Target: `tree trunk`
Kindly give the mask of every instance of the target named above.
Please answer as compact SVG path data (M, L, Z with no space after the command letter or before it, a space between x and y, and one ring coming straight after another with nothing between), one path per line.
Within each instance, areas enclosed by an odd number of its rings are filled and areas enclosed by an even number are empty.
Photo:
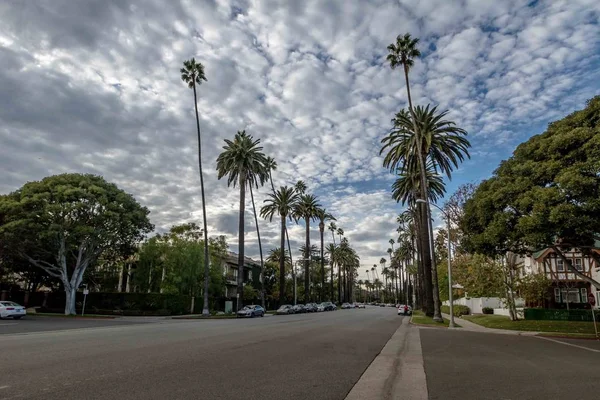
M238 311L242 308L243 302L243 289L244 267L244 223L245 201L245 179L244 172L240 171L239 183L240 187L239 224L239 236L238 243L239 241L238 258L238 269L237 292L238 297L237 306Z
M330 263L330 275L331 279L330 284L330 301L333 302L334 302L334 272L333 255L329 255L331 256Z
M432 317L434 312L433 303L433 294L431 282L431 270L427 267L430 266L430 258L429 256L427 230L423 229L423 225L426 225L426 212L425 207L420 207L417 223L417 247L419 259L420 271L420 281L422 293L421 303L422 309L428 317Z
M281 229L280 252L280 259L279 294L279 306L285 305L285 243L286 221L286 216L281 216Z
M261 306L265 309L265 302L264 279L264 262L263 255L262 246L259 227L253 193L252 185L250 185L250 191L253 211L257 233L257 235L259 248L261 268L260 273L260 282L261 286L260 290L261 296Z
M305 256L304 254L305 260L304 259L305 267L305 274L304 279L305 283L304 294L304 300L305 304L310 302L310 279L309 275L310 261L310 221L307 216L305 219L306 228L305 237Z
M438 280L437 267L434 250L433 243L433 231L431 214L429 205L427 203L429 240L430 248L432 278L432 290L433 294L434 314L433 320L439 322L443 322L443 319L441 315L441 302L439 296L439 287ZM450 235L450 232L447 233Z
M288 251L291 265L291 269L292 279L294 283L295 281L295 270L292 255L291 248L287 227L285 227L285 237L287 241ZM295 300L297 296L296 290L297 291L296 285L292 285L293 294L293 299ZM282 246L284 246L285 243L282 242ZM284 255L285 253L285 247L282 247L284 249ZM294 305L295 305L295 301L294 300Z
M321 265L321 282L320 301L324 301L325 297L325 281L324 258L324 222L321 222L319 226L320 232L320 249L321 247L320 255L321 261L320 259Z
M203 309L202 314L206 316L210 315L208 304L209 286L209 274L210 268L208 235L207 228L206 205L202 166L202 155L201 136L199 122L199 117L197 103L196 85L193 83L194 102L197 127L198 151L198 159L201 188L202 207L203 215L204 248L204 288Z
M72 287L70 283L63 281L63 284L66 295L65 311L65 315L76 315L76 288Z
M342 266L341 266L338 261L337 269L338 268L337 274L338 276L338 303L341 303L342 301L342 289L341 270Z

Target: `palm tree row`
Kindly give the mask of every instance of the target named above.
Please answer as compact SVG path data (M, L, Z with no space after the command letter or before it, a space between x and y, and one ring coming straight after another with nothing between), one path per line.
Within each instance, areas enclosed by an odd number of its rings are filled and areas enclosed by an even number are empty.
M424 312L436 320L441 321L441 315L437 277L437 270L434 265L433 234L429 202L435 202L445 194L445 186L440 174L445 174L450 180L452 171L468 156L469 141L465 138L466 132L451 121L445 119L448 111L438 112L436 107L428 106L413 106L409 80L409 71L413 67L415 59L421 55L417 47L419 40L408 34L397 36L395 43L389 45L387 58L392 69L402 67L407 92L408 110L400 110L392 120L393 127L389 134L383 139L380 154L385 153L383 165L398 177L392 186L392 197L398 202L409 207L414 217L414 231L416 238L416 249L418 253L419 298ZM395 259L396 252L392 249Z

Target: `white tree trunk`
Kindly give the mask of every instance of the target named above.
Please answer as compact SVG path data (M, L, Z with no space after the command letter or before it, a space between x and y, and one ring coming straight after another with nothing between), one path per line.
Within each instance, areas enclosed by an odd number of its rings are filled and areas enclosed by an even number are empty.
M66 297L65 310L65 315L75 315L76 313L76 288L71 287L70 283L66 282L64 282Z

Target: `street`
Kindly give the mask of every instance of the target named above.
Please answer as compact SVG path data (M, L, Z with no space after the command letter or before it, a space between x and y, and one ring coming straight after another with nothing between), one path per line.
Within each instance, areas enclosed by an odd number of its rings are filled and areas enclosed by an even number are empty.
M237 320L167 320L163 322L111 327L109 320L103 322L110 327L57 331L24 335L0 335L0 398L55 399L343 399L399 326L403 317L397 317L395 308L369 308L320 313Z
M248 319L198 320L143 319L113 320L76 320L57 318L32 317L29 325L19 324L0 327L5 328L17 326L39 330L31 333L7 333L0 335L0 399L312 399L344 399L352 390L356 395L348 398L377 399L545 399L553 397L567 397L575 399L596 399L600 390L600 347L597 341L543 338L418 327L411 325L392 308L369 307L365 309ZM61 324L69 328L58 330Z
M60 330L65 330L100 327L113 327L117 326L144 323L157 320L159 318L139 318L117 319L101 318L97 319L91 318L67 318L61 317L28 315L21 320L6 319L0 320L0 335L4 334L27 333Z

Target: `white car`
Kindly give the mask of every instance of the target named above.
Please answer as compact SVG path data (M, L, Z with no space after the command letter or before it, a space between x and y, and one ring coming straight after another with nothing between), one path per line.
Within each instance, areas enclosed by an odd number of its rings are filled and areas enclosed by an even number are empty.
M19 305L19 304L9 301L0 301L0 319L3 318L11 317L14 319L19 319L26 315L26 311L25 307Z
M412 307L407 305L399 305L398 308L398 315L412 315Z

